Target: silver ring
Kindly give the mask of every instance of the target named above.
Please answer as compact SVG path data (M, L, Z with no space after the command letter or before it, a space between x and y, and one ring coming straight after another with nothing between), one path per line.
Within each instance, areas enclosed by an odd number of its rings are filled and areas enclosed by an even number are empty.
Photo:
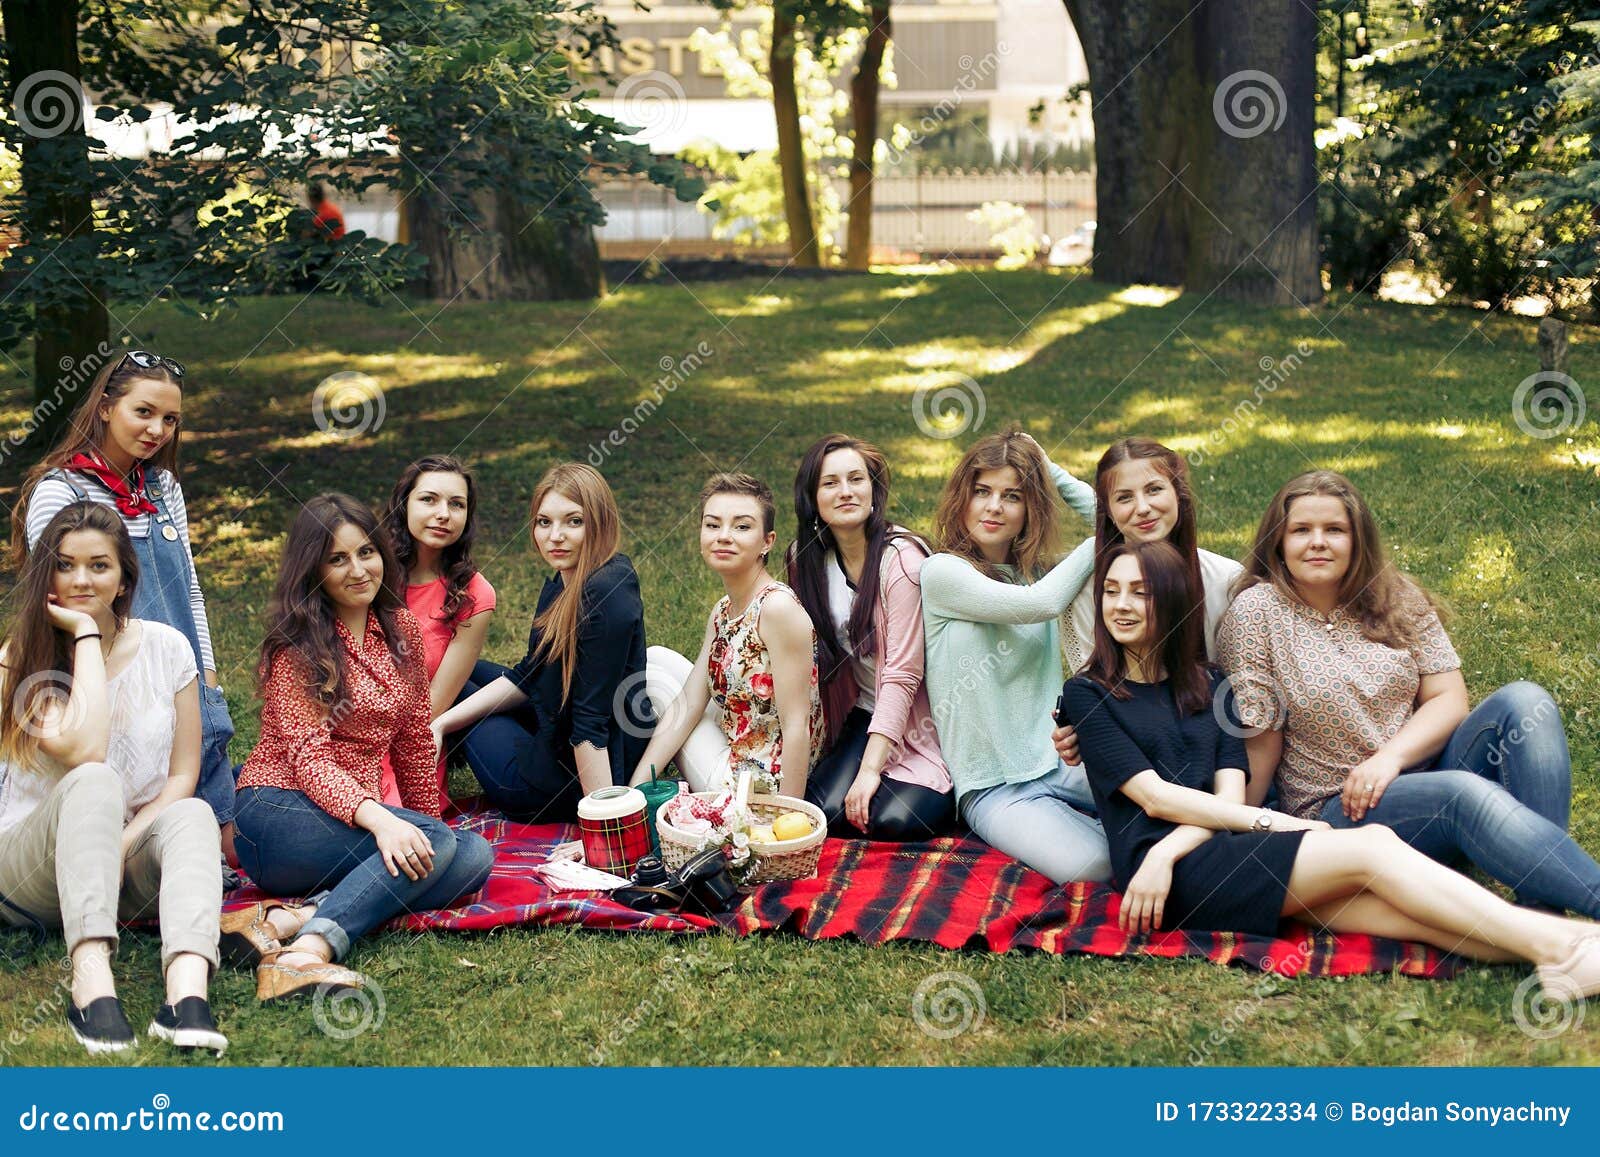
M409 850L406 854L406 859L415 859L419 856L414 850Z
M1369 793L1375 790L1376 784L1369 782L1364 786Z

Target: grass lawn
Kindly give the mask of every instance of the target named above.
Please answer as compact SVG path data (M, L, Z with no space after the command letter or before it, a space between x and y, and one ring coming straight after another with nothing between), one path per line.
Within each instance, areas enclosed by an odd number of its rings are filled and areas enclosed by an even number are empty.
M1519 677L1550 686L1563 706L1575 761L1574 834L1600 854L1599 599L1600 426L1593 419L1551 438L1530 437L1513 418L1513 391L1537 366L1532 320L1342 300L1313 312L1255 309L1038 273L947 272L630 287L596 303L362 306L261 298L209 326L159 306L121 317L139 343L186 361L195 384L185 417L185 482L222 673L240 730L235 757L248 753L256 728L251 672L278 547L297 501L334 487L377 502L406 460L426 452L459 452L475 465L484 491L479 560L500 596L486 655L515 660L542 577L524 527L531 486L550 462L594 454L617 493L646 597L650 639L692 653L718 586L696 557L694 494L709 469L739 466L767 478L783 501L803 447L834 428L877 441L892 461L900 520L925 529L940 485L972 436L1017 419L1082 478L1112 438L1140 432L1196 454L1203 545L1239 557L1268 498L1287 476L1316 464L1350 473L1375 506L1396 557L1456 608L1452 631L1474 697ZM1452 983L1389 977L1269 982L1253 971L1188 962L985 955L898 944L875 949L773 936L742 941L517 929L480 936L382 936L361 947L352 961L382 986L383 1022L345 1040L320 1031L309 1008L257 1009L249 974L224 972L212 992L236 1064L1353 1064L1593 1063L1600 1059L1600 1012L1546 1040L1519 1031L1512 1010L1524 968L1477 968ZM0 1054L8 1064L81 1064L60 1012L60 942L35 950L11 936L0 972ZM370 373L384 388L382 423L348 439L318 429L311 400L318 381L341 370ZM982 990L982 1018L949 1039L922 1032L911 1008L918 985L939 972L960 972ZM142 1027L158 998L158 944L149 934L125 937L117 964L130 1016ZM922 385L951 385L968 401L972 430L952 438L934 419ZM0 376L0 420L18 427L30 402L26 383ZM1575 334L1574 377L1592 381L1594 334ZM0 465L0 499L14 500L17 469ZM170 1053L148 1045L139 1062L167 1064ZM1067 513L1069 542L1087 529ZM687 354L702 364L674 375ZM780 515L780 546L794 528Z

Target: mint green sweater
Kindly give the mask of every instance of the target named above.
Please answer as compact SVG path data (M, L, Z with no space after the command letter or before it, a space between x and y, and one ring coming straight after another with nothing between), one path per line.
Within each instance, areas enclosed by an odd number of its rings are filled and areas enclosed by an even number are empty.
M1000 568L1012 581L992 581L961 557L942 553L930 557L922 567L921 581L925 642L925 678L941 749L959 799L970 791L1036 779L1059 765L1051 740L1051 712L1063 685L1058 619L1093 572L1093 539L1083 542L1035 584L1023 584L1010 566ZM1052 477L1066 502L1092 523L1094 512L1094 489L1052 463Z

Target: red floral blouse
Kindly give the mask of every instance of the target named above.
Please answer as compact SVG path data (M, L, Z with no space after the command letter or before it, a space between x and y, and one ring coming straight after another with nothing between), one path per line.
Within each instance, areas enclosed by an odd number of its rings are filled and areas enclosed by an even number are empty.
M414 656L417 669L413 678L396 667L376 615L369 613L364 638L359 645L341 622L336 629L344 648L346 699L331 710L314 701L306 689L311 680L307 663L287 648L274 657L264 691L259 742L241 769L239 788L268 786L301 792L331 815L353 826L353 814L366 798L381 802L382 761L389 753L403 807L429 815L440 815L428 687L422 668L423 640L419 624L409 611L401 609L397 621L404 638L401 653Z

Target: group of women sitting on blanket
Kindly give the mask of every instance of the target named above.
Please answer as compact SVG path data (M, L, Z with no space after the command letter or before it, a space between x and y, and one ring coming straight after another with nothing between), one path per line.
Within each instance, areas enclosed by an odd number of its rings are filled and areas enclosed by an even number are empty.
M890 520L890 468L876 447L842 434L822 438L803 455L793 489L798 531L775 580L776 509L771 489L748 474L716 473L699 495L701 557L724 584L694 660L646 643L640 582L621 546L621 515L605 478L580 462L550 468L531 496L532 539L550 572L534 608L525 657L508 669L480 658L496 595L472 557L479 496L471 471L453 457L424 457L404 470L380 518L353 497L326 493L303 504L285 539L256 672L262 704L258 745L237 770L176 468L185 370L171 359L132 350L100 372L61 444L28 475L13 527L19 576L0 663L0 912L10 924L63 930L72 962L70 1028L91 1052L124 1050L134 1042L111 975L119 921L158 917L166 995L147 1032L180 1048L225 1049L206 997L220 959L255 965L261 1001L364 984L345 964L359 938L398 914L455 906L484 886L494 857L482 837L444 823L447 751L469 764L487 801L520 821L571 821L583 795L676 766L694 791L729 787L750 766L764 789L812 800L838 836L917 841L965 829L1055 881L1110 881L1125 929L1274 933L1280 918L1426 943L1484 960L1533 962L1547 992L1572 1000L1600 991L1600 866L1566 834L1572 773L1558 709L1536 685L1513 683L1471 710L1459 663L1430 595L1386 560L1372 513L1346 478L1319 470L1291 479L1270 502L1243 567L1198 547L1195 494L1183 458L1150 439L1126 438L1105 451L1090 487L1018 430L980 438L943 487L929 541ZM221 913L227 860L276 900ZM1094 536L1060 556L1057 496L1095 526ZM1454 870L1467 863L1516 892L1512 904Z

